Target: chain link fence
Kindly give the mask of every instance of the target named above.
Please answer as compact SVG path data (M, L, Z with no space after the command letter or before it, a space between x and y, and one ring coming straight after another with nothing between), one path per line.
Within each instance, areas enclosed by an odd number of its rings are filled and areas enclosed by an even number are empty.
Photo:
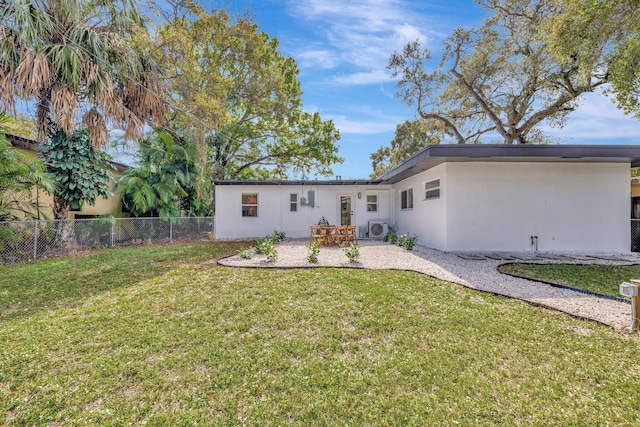
M631 252L640 252L640 219L631 219Z
M175 218L111 218L81 219L62 221L41 221L37 220L23 221L0 222L0 264L12 264L42 258L66 255L70 251L134 245L169 243L175 241L194 241L213 238L214 228L214 217L179 217Z

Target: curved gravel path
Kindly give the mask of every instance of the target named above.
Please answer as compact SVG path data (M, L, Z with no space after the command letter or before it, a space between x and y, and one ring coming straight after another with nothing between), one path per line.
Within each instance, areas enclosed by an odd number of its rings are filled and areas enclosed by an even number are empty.
M497 268L506 261L489 259L479 260L466 260L455 254L416 246L413 251L407 251L397 246L377 241L360 241L360 261L351 265L339 247L321 248L317 264L308 263L306 259L307 251L304 247L306 240L287 239L276 246L280 257L276 262L268 263L263 255L255 255L251 260L243 260L237 255L219 260L220 265L239 267L283 268L296 267L337 267L379 269L395 269L415 271L443 280L459 284L463 286L523 300L538 305L568 313L575 316L597 321L619 330L630 327L631 319L631 306L623 302L588 295L567 289L558 288L540 282L514 277L500 273ZM585 263L606 265L617 264L630 264L634 262L605 260L581 261L577 260L573 263ZM571 260L542 260L546 263L571 263Z

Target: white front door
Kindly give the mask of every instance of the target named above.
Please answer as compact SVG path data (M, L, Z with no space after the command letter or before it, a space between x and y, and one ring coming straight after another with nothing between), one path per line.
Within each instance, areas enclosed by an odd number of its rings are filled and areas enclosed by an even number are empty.
M353 217L354 213L352 205L352 195L339 195L339 211L340 225L351 225L354 221Z

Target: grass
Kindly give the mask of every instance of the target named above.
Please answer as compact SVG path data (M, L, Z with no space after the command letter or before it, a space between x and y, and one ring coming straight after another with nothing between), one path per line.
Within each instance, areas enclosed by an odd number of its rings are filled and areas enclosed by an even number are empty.
M579 320L512 300L463 288L412 272L327 269L292 270L232 269L202 263L209 253L234 253L237 249L209 244L106 251L85 257L65 259L74 267L62 274L58 259L0 269L0 284L5 296L30 308L25 312L14 310L0 318L0 425L304 425L630 425L640 420L640 371L635 367L640 356L639 341L593 322ZM70 276L72 290L52 303L37 294L39 289L65 285ZM101 270L101 258L113 263L119 258L129 266L118 269L119 283L112 279L113 270ZM7 284L12 280L31 277L29 293ZM95 290L82 293L82 284Z
M628 266L614 265L607 266L597 265L548 264L527 264L515 263L500 266L500 271L521 277L553 283L585 290L597 294L619 297L619 284L633 279L640 278L640 265L632 265Z

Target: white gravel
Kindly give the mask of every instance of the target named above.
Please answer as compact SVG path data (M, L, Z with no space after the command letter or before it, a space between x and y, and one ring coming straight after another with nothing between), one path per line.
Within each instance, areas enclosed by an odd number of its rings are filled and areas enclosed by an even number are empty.
M414 271L467 287L515 298L545 307L561 311L579 317L597 321L619 330L629 328L631 321L631 305L623 302L602 298L552 286L538 282L509 276L499 272L496 267L508 261L496 260L466 260L453 253L446 253L417 246L413 251L407 251L397 246L378 241L361 240L360 258L358 263L350 263L340 248L334 247L321 247L318 264L307 263L306 240L287 239L277 245L279 256L277 261L268 263L263 255L255 255L251 260L243 260L237 255L219 260L219 264L227 266L242 267L284 268L293 267L338 267L376 269L397 269ZM627 254L628 261L596 260L538 260L534 262L557 263L585 263L606 265L640 263L640 258Z

